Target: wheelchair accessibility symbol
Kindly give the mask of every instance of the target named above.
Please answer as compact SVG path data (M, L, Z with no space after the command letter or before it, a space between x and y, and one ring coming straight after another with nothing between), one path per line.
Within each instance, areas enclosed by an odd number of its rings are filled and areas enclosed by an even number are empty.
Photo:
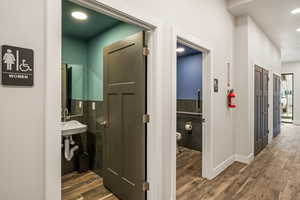
M19 70L23 72L25 72L32 71L32 70L28 64L27 64L25 59L23 59L22 62L17 69L18 72Z

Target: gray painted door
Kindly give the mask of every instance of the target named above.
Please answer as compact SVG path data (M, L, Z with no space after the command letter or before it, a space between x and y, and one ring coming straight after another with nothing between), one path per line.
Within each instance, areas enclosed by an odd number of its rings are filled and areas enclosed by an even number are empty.
M254 139L254 146L255 154L258 154L262 149L262 134L261 136L262 130L262 114L261 116L262 110L262 102L263 98L262 83L262 69L256 66L255 69L255 112L255 127L254 134L255 132Z
M281 101L280 92L280 83L281 77L275 74L273 76L273 133L274 137L275 137L280 134L281 128L280 129L281 124L280 107L280 99Z
M268 141L269 129L268 125L269 119L269 111L268 113L269 107L269 102L268 104L269 97L268 99L269 93L268 89L269 83L269 72L265 70L263 70L263 82L262 80L263 88L262 86L263 92L263 106L262 110L263 114L262 118L263 124L263 131L262 135L263 143L263 149L266 145L267 147Z
M143 121L143 116L146 111L146 56L143 55L144 39L144 33L141 32L109 46L104 49L104 93L105 115L107 122L105 131L104 152L104 185L122 200L144 200L146 195L143 189L143 184L146 179L146 127Z
M254 101L255 105L254 106L255 111L254 132L254 152L256 156L268 143L268 135L269 131L268 124L268 91L268 71L265 70L258 66L255 66L255 97Z

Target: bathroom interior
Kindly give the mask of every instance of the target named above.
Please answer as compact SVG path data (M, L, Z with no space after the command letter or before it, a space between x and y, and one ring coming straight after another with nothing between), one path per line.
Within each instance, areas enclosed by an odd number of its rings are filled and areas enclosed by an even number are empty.
M143 29L137 26L123 22L90 9L81 6L66 0L62 0L62 39L61 92L62 102L61 100L62 136L61 161L62 185L61 191L62 195L62 200L114 200L119 199L111 191L103 186L103 166L104 128L104 117L103 113L105 108L103 90L104 86L103 79L104 78L103 71L104 60L103 52L105 47L132 35L143 31ZM76 129L68 129L68 127L76 127Z
M177 131L176 135L177 141L177 186L177 197L179 200L181 196L180 189L195 179L201 177L202 171L202 102L202 76L203 56L202 52L187 45L179 41L177 43L177 116Z

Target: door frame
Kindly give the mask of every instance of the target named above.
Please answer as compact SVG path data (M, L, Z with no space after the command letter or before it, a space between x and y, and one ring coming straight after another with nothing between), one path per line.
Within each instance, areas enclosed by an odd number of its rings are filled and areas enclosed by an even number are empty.
M282 73L280 76L281 79L282 77L282 75L292 75L292 106L293 104L292 109L292 122L289 124L293 124L294 122L294 73ZM281 122L284 123L290 123L288 122L283 122L281 117ZM281 110L280 111L281 113Z
M213 64L212 60L213 56L213 49L207 43L202 41L194 36L181 31L173 27L172 48L172 73L171 71L172 80L171 117L172 115L171 124L172 129L170 138L172 142L170 147L171 157L171 166L172 199L176 199L176 144L177 120L177 83L176 85L177 77L177 54L176 50L177 46L177 41L179 41L185 45L197 49L203 53L203 69L202 78L203 76L202 84L203 92L202 113L202 117L206 120L202 127L202 133L203 137L202 142L202 177L204 178L211 179L215 177L213 166L213 137L212 133L213 121L213 108L212 106L213 94L212 90L213 86Z
M122 4L114 5L109 1L103 0L69 0L72 2L92 9L96 11L131 24L137 25L148 30L148 42L150 53L147 58L147 110L151 117L150 123L147 124L147 168L147 179L150 184L150 189L147 193L147 200L157 200L161 199L161 192L162 182L161 177L162 171L162 167L156 163L163 163L161 131L163 124L160 123L161 111L156 108L161 108L161 102L156 99L162 92L160 79L164 64L163 59L159 58L164 51L164 44L162 41L163 25L160 21L153 17L128 8ZM44 161L44 196L45 200L61 200L61 135L60 131L61 111L61 23L61 18L62 14L61 7L61 0L46 0L45 5L45 68L46 73L45 80L45 105L44 110L45 114L44 121L44 130L45 134L44 139L44 152L45 156Z

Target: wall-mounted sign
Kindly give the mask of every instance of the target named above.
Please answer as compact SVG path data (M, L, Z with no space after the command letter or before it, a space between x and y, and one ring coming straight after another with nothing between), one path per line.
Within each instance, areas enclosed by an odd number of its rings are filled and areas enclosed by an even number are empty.
M218 90L218 79L214 79L214 92L216 92L217 94Z
M11 46L4 45L2 48L1 58L2 62L2 84L4 85L23 86L31 86L33 85L34 75L34 53L32 49L28 49Z

